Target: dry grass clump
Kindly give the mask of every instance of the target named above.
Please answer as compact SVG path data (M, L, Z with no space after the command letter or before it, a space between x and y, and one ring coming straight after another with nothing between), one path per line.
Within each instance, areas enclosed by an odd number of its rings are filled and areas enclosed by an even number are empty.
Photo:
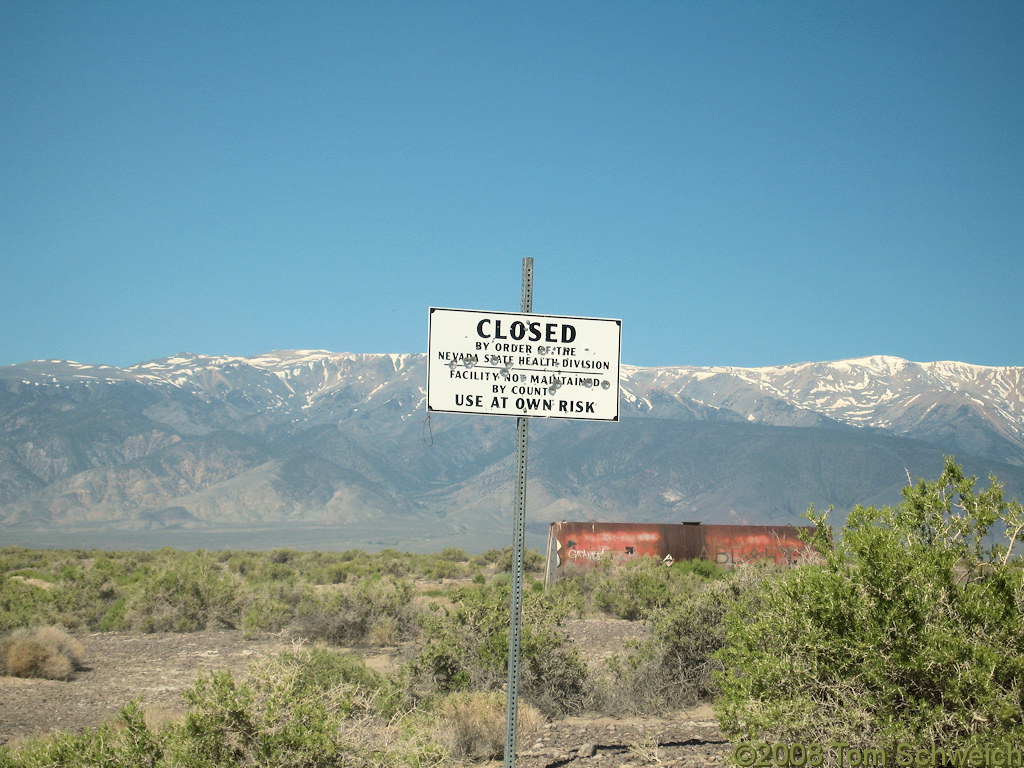
M47 626L28 629L24 628L16 630L0 641L0 674L26 678L39 678L55 680L68 680L74 671L81 668L84 649L80 642L59 627Z
M504 694L477 692L450 694L442 704L440 712L445 728L439 736L454 759L485 760L503 759L506 730L506 699ZM517 742L522 743L539 733L545 721L543 715L533 706L520 701L516 728Z
M144 722L149 731L155 734L163 734L179 724L185 719L187 712L185 708L178 706L170 706L157 704L146 708L144 715Z

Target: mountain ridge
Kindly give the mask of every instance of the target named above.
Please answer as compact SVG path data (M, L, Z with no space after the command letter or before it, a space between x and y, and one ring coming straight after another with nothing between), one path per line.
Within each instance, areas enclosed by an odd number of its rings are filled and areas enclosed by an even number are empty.
M166 532L331 527L392 540L431 535L503 540L511 494L514 419L425 412L426 355L277 350L250 357L178 354L122 368L43 359L0 368L0 533L29 539L57 526L66 531ZM551 518L624 519L635 521L795 522L808 505L835 506L844 513L855 503L894 503L908 476L937 475L943 455L956 454L968 470L984 476L994 469L1012 494L1024 489L1024 368L981 366L953 361L922 363L882 356L758 368L677 366L620 368L622 423L615 425L532 419L529 520L537 531Z

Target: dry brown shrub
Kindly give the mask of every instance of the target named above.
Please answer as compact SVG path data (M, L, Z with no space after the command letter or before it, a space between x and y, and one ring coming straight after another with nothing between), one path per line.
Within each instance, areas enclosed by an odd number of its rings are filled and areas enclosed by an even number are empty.
M81 669L85 652L82 643L67 633L64 629L54 626L43 626L35 629L35 638L48 648L52 648L60 655L64 656L72 665L74 669Z
M80 668L84 650L80 642L70 636L62 629L55 627L39 627L30 629L17 629L0 642L0 673L17 677L68 680L75 670Z
M506 727L506 699L504 694L478 692L450 694L441 705L441 713L444 729L438 738L449 748L452 757L456 759L485 760L502 759L504 754ZM516 735L520 745L540 732L545 721L543 715L534 707L524 702L519 702Z
M147 727L152 733L159 734L169 730L183 721L187 713L185 708L178 706L171 706L156 704L146 708L144 715L144 721Z

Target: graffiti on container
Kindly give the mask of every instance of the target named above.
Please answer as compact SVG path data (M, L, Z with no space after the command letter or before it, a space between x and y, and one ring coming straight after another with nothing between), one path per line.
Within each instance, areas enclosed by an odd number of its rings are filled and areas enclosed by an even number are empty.
M586 549L582 549L570 548L567 556L572 560L587 559L596 561L602 556L606 554L608 550L603 548L600 550L591 551Z
M753 547L730 547L719 544L714 547L711 556L703 549L698 559L709 560L719 565L728 565L732 566L762 560L768 560L783 564L793 565L798 564L802 556L802 548L791 548L783 546Z

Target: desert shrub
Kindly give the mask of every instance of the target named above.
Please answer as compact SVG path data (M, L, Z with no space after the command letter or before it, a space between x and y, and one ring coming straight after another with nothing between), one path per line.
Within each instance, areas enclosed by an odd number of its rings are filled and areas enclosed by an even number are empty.
M254 574L258 573L261 563L257 555L250 552L237 552L235 553L226 553L227 557L220 560L227 569L230 572L244 578L250 577Z
M469 561L469 557L465 551L459 548L449 547L441 551L438 556L443 559L453 562L465 563Z
M647 619L666 607L678 598L687 596L700 589L707 580L722 577L726 572L708 561L696 560L681 560L668 567L658 559L650 557L624 557L607 555L600 558L593 566L563 577L557 584L567 589L573 586L584 605L584 611L600 613L617 618L634 621Z
M108 568L87 567L80 564L67 564L61 571L59 585L55 595L55 606L59 612L65 625L72 629L107 630L128 629L127 625L121 613L124 597L130 587L125 584L126 578L120 584Z
M0 673L18 677L66 680L81 666L84 650L81 643L59 628L49 626L16 629L7 637L0 639Z
M304 601L308 600L313 593L313 588L298 578L286 579L280 581L260 578L246 581L238 587L238 607L240 627L247 637L254 637L267 632L280 633L291 623Z
M507 683L510 589L507 584L493 584L486 586L475 586L452 592L453 605L442 613L425 618L423 623L424 647L411 665L411 682L414 696L428 696L436 692L443 694L459 691L494 691ZM590 700L592 684L587 667L561 626L566 610L550 593L526 592L524 596L521 633L520 694L548 717L581 711Z
M54 591L26 583L22 580L0 574L0 632L6 632L35 623L48 623L56 621L59 613L55 605Z
M0 746L0 765L4 768L41 768L53 766L64 768L153 768L163 764L164 749L158 738L146 726L143 710L134 701L122 709L119 717L115 722L79 733L60 732L51 737L26 743L13 750Z
M268 555L268 558L272 564L281 564L288 563L295 559L298 553L293 550L287 549L279 549L271 551Z
M370 573L372 556L360 550L348 550L338 553L331 553L330 558L321 564L316 574L310 576L315 583L326 584L346 583L350 578L355 579Z
M469 556L461 549L449 547L436 554L422 556L419 568L428 579L453 579L467 577L473 571Z
M372 703L373 711L389 719L401 712L404 702L402 686L398 680L369 668L360 656L354 653L337 651L323 646L315 645L284 652L279 655L279 663L294 665L299 671L299 678L304 686L321 689L344 685L356 688L365 699Z
M362 644L389 645L411 637L417 629L419 610L413 600L415 591L412 583L405 579L383 577L362 579L350 587L308 594L299 606L297 616L291 631L297 636L316 641L322 641L340 646Z
M33 580L51 585L55 582L57 577L54 573L47 571L43 571L32 568L22 568L9 571L7 575L25 580Z
M717 565L709 560L696 558L687 560L677 560L672 566L672 571L675 576L679 576L685 574L691 574L703 580L712 580L725 577L729 571Z
M91 571L102 574L115 583L122 586L134 583L148 575L152 570L149 564L157 558L156 554L143 552L128 552L124 553L98 553L92 558ZM160 554L165 557L173 557L177 555L172 551L166 551Z
M158 768L184 766L199 768L244 768L248 766L277 766L299 768L388 768L408 765L423 768L440 765L447 751L431 736L432 726L417 721L413 715L395 706L397 684L365 667L360 659L323 648L297 648L254 664L244 681L227 672L204 672L184 694L188 709L183 717L149 728L147 716L136 703L129 704L114 723L77 734L62 734L12 747L0 746L0 765L4 768L94 768L98 766Z
M33 550L18 546L2 546L0 550L0 572L11 572L27 568L38 569L46 568L50 562L49 550Z
M442 728L439 739L447 746L450 757L460 760L482 761L503 759L507 725L506 698L504 694L492 692L459 692L448 695L439 705ZM544 723L544 717L537 709L526 703L520 703L517 710L516 738L518 746L526 743L539 733Z
M335 563L325 567L316 582L322 584L339 584L347 581L350 568L346 563Z
M264 594L257 593L247 599L241 615L240 626L245 637L253 638L265 633L276 633L282 631L293 619L295 610L291 605L275 597Z
M496 564L500 558L501 559L503 552L501 549L490 549L478 556L478 560L483 564Z
M715 671L722 666L713 656L724 645L726 633L725 614L733 606L754 604L760 593L782 571L770 563L760 562L740 566L696 588L676 591L668 605L650 612L651 634L624 654L613 656L607 663L607 674L601 682L601 707L612 713L655 714L712 699L717 691L713 678Z
M118 553L71 553L60 563L54 595L54 605L61 618L61 622L70 628L106 631L136 629L134 622L139 617L131 612L138 602L143 589L176 563L193 556L181 554L170 549L156 552Z
M297 580L298 574L295 567L288 563L281 563L276 561L272 561L263 568L259 575L261 581L271 581L271 582L292 584Z
M104 618L123 590L111 578L111 559L101 555L89 558L85 552L61 552L9 549L7 556L0 557L0 632L21 627L59 622L70 629L100 629Z
M388 684L383 677L365 668L359 659L322 648L299 648L255 665L248 680L240 683L228 671L201 676L185 696L190 708L183 722L167 731L168 764L196 766L301 766L310 768L350 766L436 765L444 751L411 728L395 728L393 724L401 719L392 711L379 708Z
M995 477L981 493L949 458L938 481L921 481L904 489L902 502L894 508L855 507L833 548L824 533L825 516L810 510L806 517L820 526L815 545L825 554L824 562L789 570L761 595L758 606L729 612L727 642L718 657L725 670L717 677L723 694L716 704L722 730L731 737L773 742L845 743L854 747L880 749L892 756L898 744L976 746L997 743L1020 743L1024 736L1024 578L1008 559L1008 550L1024 525L1024 509L1016 502L1006 503Z
M499 550L491 550L483 554L485 559L494 563L500 572L512 572L514 556L513 548L509 546ZM524 552L524 573L543 574L546 566L546 557L535 549L527 548Z
M173 559L150 577L140 581L126 596L123 608L123 621L127 628L150 632L172 631L186 632L218 627L236 628L240 621L241 604L237 581L231 577L206 552L183 554Z
M598 583L592 593L596 608L604 613L621 619L636 620L647 617L654 611L665 606L671 597L671 590L668 584L670 569L652 558L637 558L626 560L609 558L599 564L600 573L596 579Z
M296 666L299 681L303 687L326 688L344 683L359 686L368 691L377 691L383 684L384 676L367 667L358 655L350 652L343 653L318 645L305 647L300 646L290 651L285 651L278 655L278 663Z
M689 592L692 588L688 583L684 589L682 581L690 581L679 568L667 567L656 558L646 557L623 558L619 557L604 557L599 560L595 568L580 575L580 589L589 599L596 610L614 617L629 620L645 619L669 604L673 597L681 591Z
M448 579L454 579L464 575L466 572L465 564L441 557L436 557L425 567L425 574L428 578L437 580Z
M406 553L402 553L390 548L379 551L371 560L373 572L378 575L395 577L408 575L413 572L413 555Z
M354 688L342 686L322 688L303 678L299 664L283 663L265 667L253 682L239 682L228 671L202 675L185 695L189 708L182 725L171 729L168 750L173 760L183 765L199 766L244 765L345 765L348 749L336 740L342 722L361 706Z

